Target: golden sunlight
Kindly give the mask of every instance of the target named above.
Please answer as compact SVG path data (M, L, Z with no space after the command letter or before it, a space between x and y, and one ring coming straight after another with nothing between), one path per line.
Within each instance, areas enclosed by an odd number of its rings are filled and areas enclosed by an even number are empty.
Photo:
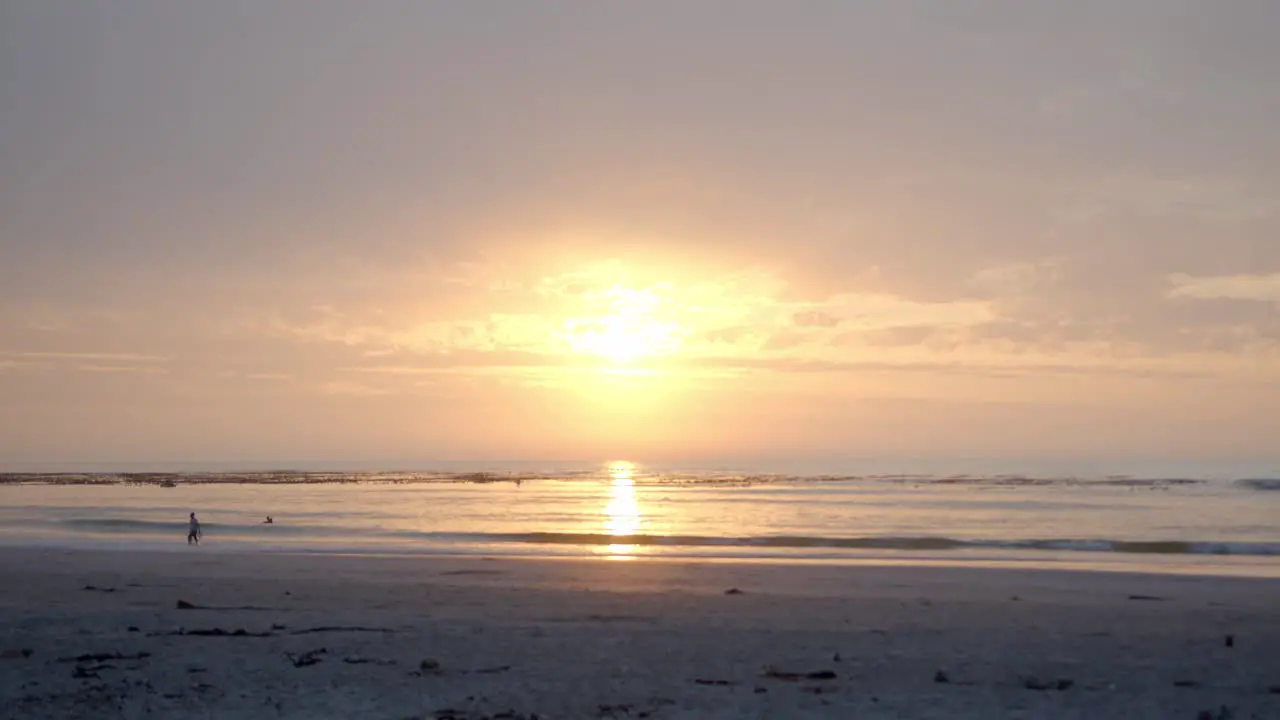
M620 461L609 464L611 480L609 491L609 501L604 508L605 526L608 533L615 536L630 536L637 532L641 524L640 510L635 495L633 478L635 464L625 461ZM608 552L614 556L630 557L636 549L636 545L614 544L608 547Z
M620 480L632 481L636 469L636 465L629 461L616 461L609 464L608 470L610 475L615 481Z
M564 337L573 352L607 358L618 363L628 363L643 358L669 355L677 351L689 330L673 319L663 317L664 305L671 304L654 288L637 290L616 284L604 290L588 293L585 299L588 305L600 309L600 314L583 318L570 318L564 322Z

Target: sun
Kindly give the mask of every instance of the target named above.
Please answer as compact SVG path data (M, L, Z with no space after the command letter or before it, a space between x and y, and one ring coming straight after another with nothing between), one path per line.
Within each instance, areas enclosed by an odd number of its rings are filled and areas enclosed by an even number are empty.
M678 350L688 330L670 316L672 312L671 303L656 288L636 289L616 284L607 289L587 294L585 300L589 308L598 312L592 316L567 319L564 323L564 337L573 353L602 357L618 363L630 363L641 359L669 355Z
M616 481L630 481L636 471L637 467L633 462L622 460L608 463L607 468L609 475Z
M607 316L594 321L572 323L569 338L570 345L575 352L603 357L618 363L630 363L642 358L670 354L679 345L670 323L661 323L650 320L625 316Z

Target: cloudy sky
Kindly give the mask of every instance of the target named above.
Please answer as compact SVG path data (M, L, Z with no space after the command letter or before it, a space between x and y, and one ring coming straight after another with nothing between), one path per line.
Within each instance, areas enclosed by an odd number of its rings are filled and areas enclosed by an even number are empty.
M906 466L976 457L1024 466L1087 462L1120 469L1136 461L1279 468L1280 331L1280 4L1273 0L879 1L651 0L644 2L217 1L27 2L0 6L0 464L149 461L265 463L307 460L389 465L450 460L642 461L745 466L876 458Z

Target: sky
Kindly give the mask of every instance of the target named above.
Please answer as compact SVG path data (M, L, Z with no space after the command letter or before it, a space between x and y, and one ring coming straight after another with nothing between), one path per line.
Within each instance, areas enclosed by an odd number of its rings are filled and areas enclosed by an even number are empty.
M1280 404L1280 51L1280 4L1272 0L892 1L650 0L646 2L342 0L0 2L0 464L348 462L378 467L452 461L608 461L755 467L801 463L839 469L873 457L893 468L981 459L1017 469L1077 464L1120 469L1138 462L1280 470L1275 417Z

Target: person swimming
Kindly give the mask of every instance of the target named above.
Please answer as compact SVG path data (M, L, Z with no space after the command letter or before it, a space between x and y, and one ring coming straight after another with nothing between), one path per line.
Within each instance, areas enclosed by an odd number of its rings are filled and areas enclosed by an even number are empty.
M189 545L193 543L198 544L202 534L201 526L194 512L190 512L189 532L187 537L187 541Z

